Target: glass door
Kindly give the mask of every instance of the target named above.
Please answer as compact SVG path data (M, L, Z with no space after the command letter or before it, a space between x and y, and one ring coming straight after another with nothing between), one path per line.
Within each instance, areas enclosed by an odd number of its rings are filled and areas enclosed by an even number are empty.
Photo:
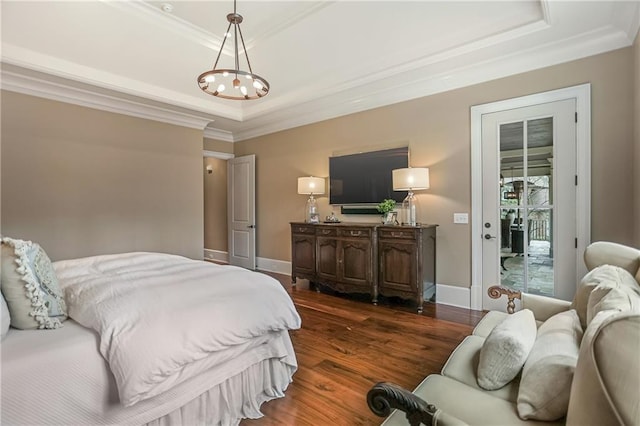
M488 114L482 118L483 134L483 244L482 251L483 309L505 309L504 301L496 301L487 297L487 289L494 284L515 290L570 300L575 290L576 263L575 248L576 229L575 200L576 193L574 180L576 171L574 100L568 100Z
M549 296L554 296L554 263L552 234L554 205L553 201L553 116L502 124L499 131L500 147L500 219L501 231L499 236L500 242L501 284L517 290Z

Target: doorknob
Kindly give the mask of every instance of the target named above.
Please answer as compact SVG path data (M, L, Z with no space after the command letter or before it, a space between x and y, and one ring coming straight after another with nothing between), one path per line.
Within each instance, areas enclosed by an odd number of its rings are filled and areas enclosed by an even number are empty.
M484 237L486 240L495 239L497 238L494 236L489 235L491 234L485 234Z
M254 229L255 227L255 225L248 225L247 228Z

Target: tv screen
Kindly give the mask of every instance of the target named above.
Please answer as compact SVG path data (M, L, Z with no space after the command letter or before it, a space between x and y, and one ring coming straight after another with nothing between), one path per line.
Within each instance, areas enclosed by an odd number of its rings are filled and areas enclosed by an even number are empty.
M392 170L408 167L408 147L398 148L333 157L329 157L330 188L329 192L330 204L346 205L353 204L377 204L386 199L391 199L401 202L407 195L407 191L393 191L392 178Z

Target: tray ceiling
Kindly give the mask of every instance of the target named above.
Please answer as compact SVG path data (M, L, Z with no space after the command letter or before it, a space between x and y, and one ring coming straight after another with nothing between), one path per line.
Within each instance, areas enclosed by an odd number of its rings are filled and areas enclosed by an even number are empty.
M631 45L640 25L640 1L613 1L496 1L237 1L238 12L245 17L241 26L254 72L267 79L272 86L268 97L253 101L232 101L215 98L200 91L195 77L212 67L227 26L226 14L233 10L233 1L43 1L6 1L1 2L2 46L2 88L194 127L206 128L205 135L224 140L234 141L486 81ZM231 51L226 46L221 61L232 61Z

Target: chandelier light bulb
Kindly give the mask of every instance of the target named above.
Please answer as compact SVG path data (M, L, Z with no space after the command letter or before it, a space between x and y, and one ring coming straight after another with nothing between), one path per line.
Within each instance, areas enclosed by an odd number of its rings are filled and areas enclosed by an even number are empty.
M262 85L259 81L255 80L254 79L253 86L253 87L259 90L262 89L263 86Z
M211 74L209 75L207 75L204 80L208 83L211 83L215 81L215 76Z
M217 89L218 92L223 92L225 90L225 86L224 84L220 84Z
M245 86L241 86L240 89L241 93L246 96L248 92L247 93L247 88Z
M223 77L226 77L230 74L226 71L225 71L222 73Z
M237 78L236 77L233 81L233 84L234 88L239 88L240 86L240 80Z

